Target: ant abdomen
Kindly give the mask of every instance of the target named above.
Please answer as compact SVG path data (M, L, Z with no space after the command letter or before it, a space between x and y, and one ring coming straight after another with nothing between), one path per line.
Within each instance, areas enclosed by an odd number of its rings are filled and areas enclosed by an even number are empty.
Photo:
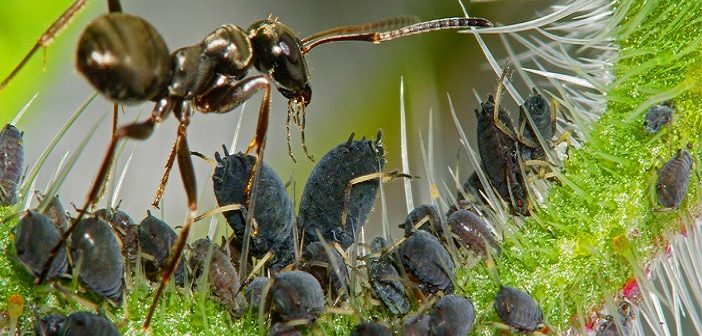
M112 101L125 104L134 104L149 100L153 100L162 95L170 76L171 66L171 58L164 40L152 25L140 17L122 13L110 13L99 17L90 23L79 39L76 64L78 69L100 93Z

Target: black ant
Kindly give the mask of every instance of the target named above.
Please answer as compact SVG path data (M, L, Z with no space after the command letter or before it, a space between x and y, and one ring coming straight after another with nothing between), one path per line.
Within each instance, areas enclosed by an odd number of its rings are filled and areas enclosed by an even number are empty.
M179 238L173 248L173 252L143 327L148 328L158 300L178 263L197 210L195 178L186 133L194 109L203 113L223 113L233 110L258 92L263 91L256 132L246 151L251 152L255 147L258 158L247 189L247 196L255 186L256 174L262 158L271 101L270 94L272 85L289 100L287 122L289 152L292 158L290 146L290 120L300 127L303 148L310 159L304 140L305 108L311 101L311 89L305 55L316 46L337 41L365 41L377 44L408 36L441 30L492 26L488 20L480 18L448 18L419 22L415 19L397 18L356 25L337 27L314 34L301 40L286 26L272 18L256 21L246 30L231 24L222 25L203 39L199 44L182 48L170 53L158 31L142 17L122 13L120 0L108 0L109 12L92 21L84 30L79 41L76 61L78 69L98 91L115 103L115 122L117 104L135 104L152 100L155 105L148 119L114 128L111 142L83 207L74 223L79 222L89 206L96 201L110 168L117 145L122 138L145 139L151 135L155 126L172 112L179 121L177 136L153 205L157 207L176 158L186 191L189 212ZM0 89L23 67L27 59L56 34L83 6L86 0L77 0L45 33L8 78L0 84ZM44 281L53 257L73 230L72 224L55 247L40 276L39 283ZM254 67L260 74L248 75Z

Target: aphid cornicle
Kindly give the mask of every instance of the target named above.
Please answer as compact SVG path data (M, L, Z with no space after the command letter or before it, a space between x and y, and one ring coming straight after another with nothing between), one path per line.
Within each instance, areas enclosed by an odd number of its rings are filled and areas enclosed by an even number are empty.
M260 259L268 252L273 252L273 259L270 266L272 271L277 272L294 261L293 236L292 228L294 217L292 202L282 181L271 167L263 161L259 174L258 186L255 196L259 206L255 207L253 217L257 224L251 236L248 254ZM245 155L240 153L229 155L224 147L224 157L215 152L215 157L217 164L212 177L215 195L219 206L234 204L239 204L245 207L249 201L246 194L246 188L252 174L256 160L255 156ZM228 211L224 213L230 227L234 230L234 241L237 251L241 251L246 227L244 212L240 211Z
M430 322L430 328L433 336L459 336L468 335L472 330L476 315L474 306L470 298L451 294L443 297L436 303L431 313Z
M400 275L390 259L389 255L378 257L372 257L367 261L368 275L373 292L375 295L393 315L405 314L409 311L410 305L401 281ZM382 252L385 247L387 241L382 237L375 237L370 245L374 254Z
M544 315L539 305L528 293L513 287L505 286L501 286L499 291L495 299L493 306L499 318L507 325L515 329L519 332L524 333L532 332L544 326Z
M238 317L244 313L246 304L244 297L245 294L239 294L239 275L227 256L218 248L211 243L209 239L198 239L191 247L190 265L195 277L200 277L203 273L207 264L207 258L210 248L212 252L207 275L212 291L233 316Z
M649 109L644 118L643 127L646 132L650 134L654 134L658 132L662 128L672 120L673 114L675 110L673 103L669 101L667 101L660 104L655 104Z
M511 207L514 212L524 215L529 213L525 182L517 155L518 146L517 141L510 136L510 132L514 135L514 128L510 119L505 110L500 105L497 112L497 119L495 119L495 99L491 94L486 101L481 103L481 108L475 110L478 121L477 128L478 147L482 163L490 182L500 195Z
M14 205L17 201L17 189L22 173L24 157L23 141L22 137L23 133L18 130L15 126L8 124L0 131L0 206Z
M691 168L694 160L688 151L680 149L660 170L658 179L656 185L656 190L658 202L664 207L669 208L679 208L687 193Z
M25 215L21 218L14 230L14 235L15 239L14 243L17 256L21 263L35 276L39 276L45 263L49 256L52 246L59 242L61 236L59 230L50 218L33 210L28 210ZM66 272L68 263L66 255L66 251L63 247L59 251L53 261L50 269L46 278L53 279Z
M108 299L117 304L121 304L123 296L124 280L123 282L124 263L117 238L108 223L97 217L86 218L75 224L71 237L70 251L72 259L80 271L79 276L83 284L97 295Z
M318 241L317 229L327 242L338 242L345 250L353 243L374 204L378 188L378 183L376 179L352 185L348 205L346 223L342 221L345 199L345 190L355 178L381 172L385 164L384 151L381 142L382 134L379 130L376 140L353 140L354 134L344 143L338 145L325 154L314 167L305 185L300 202L298 222L298 232L304 232L304 241L308 243Z

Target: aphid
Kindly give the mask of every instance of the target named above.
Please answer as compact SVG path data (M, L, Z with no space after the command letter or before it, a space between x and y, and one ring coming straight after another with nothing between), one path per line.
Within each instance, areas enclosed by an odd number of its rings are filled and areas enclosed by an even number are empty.
M430 315L421 314L412 317L407 320L404 325L402 336L430 336Z
M273 313L272 321L281 321L306 320L313 322L321 314L324 309L324 295L319 283L313 276L306 272L301 271L279 272L274 279L274 283L271 289L270 295L272 300L272 304L271 308Z
M507 325L522 333L528 333L544 327L544 315L539 305L530 295L523 291L513 287L505 286L502 285L495 299L493 306L499 318Z
M596 336L625 336L632 335L632 324L636 314L636 310L630 303L623 301L617 306L617 311L614 316L608 316L605 322L598 327L596 334Z
M430 325L432 335L439 336L461 336L468 335L472 330L476 315L475 309L472 302L469 298L452 294L442 297L436 304L431 312Z
M372 257L367 261L368 274L372 289L375 295L387 308L393 315L405 314L409 311L410 305L404 290L399 273L390 260L388 255L380 257ZM386 242L383 237L375 237L371 244L373 254L380 254L385 247Z
M672 120L672 116L675 111L674 105L670 101L666 101L661 104L655 104L649 109L644 118L643 127L646 132L650 134L654 134L658 132L662 128Z
M488 246L499 254L500 250L499 244L486 222L480 217L471 211L464 209L458 209L449 216L447 221L453 235L458 238L459 243L469 249L477 255L486 256Z
M479 151L483 166L490 182L504 200L510 204L513 211L526 216L529 211L525 181L520 168L517 154L518 146L515 138L513 138L514 130L510 118L500 105L496 112L495 100L491 94L486 101L481 103L481 109L475 111L478 120L477 127L477 134Z
M408 227L412 228L421 221L426 221L417 229L435 233L434 234L438 237L443 237L443 231L441 227L441 215L435 205L428 204L424 204L415 208L408 214L404 223L399 226L404 229Z
M119 336L120 334L115 325L109 320L103 316L94 314L89 312L75 312L66 317L58 314L52 314L43 318L35 324L35 331L36 335L49 336L87 336L92 335Z
M392 336L393 334L389 328L381 324L374 322L367 321L363 322L357 324L351 332L350 336Z
M246 286L246 298L248 302L250 310L254 312L258 312L263 298L263 292L264 288L270 279L266 277L256 277ZM264 303L264 311L268 311L270 308L270 297L268 297Z
M196 278L201 275L207 262L207 258L210 248L212 251L211 258L209 262L208 276L208 280L214 293L233 316L238 317L242 315L245 311L246 303L242 295L238 295L239 285L239 275L227 256L207 239L199 239L193 245L191 249L190 264Z
M23 142L22 138L23 134L14 125L8 124L0 131L0 206L14 205L17 201L17 188L22 174L24 155Z
M298 224L298 232L304 232L304 242L311 242L318 241L317 230L327 242L338 242L345 250L353 243L361 227L365 222L375 200L378 188L376 179L359 183L351 186L350 196L348 200L346 223L341 219L345 201L345 191L353 179L380 172L385 164L384 151L381 142L382 134L379 130L376 141L363 139L359 140L353 140L354 134L350 136L347 142L337 145L321 158L312 171L305 185L300 202Z
M460 201L466 199L465 195L466 196L473 196L475 201L481 200L485 201L486 200L482 193L484 193L484 189L477 173L478 172L473 172L464 182L462 187L463 191L457 193L457 200Z
M71 237L70 253L75 264L74 267L79 269L79 277L86 287L99 296L104 297L117 304L121 304L123 296L123 287L124 261L122 257L118 241L109 224L99 217L86 218L75 224Z
M551 109L549 102L533 87L533 94L524 103L520 108L519 125L519 133L520 148L523 160L544 160L546 157L545 153L546 149L541 146L534 130L526 117L527 112L534 122L543 140L550 141L553 137L556 131L556 115L555 111Z
M687 193L691 168L694 160L688 151L682 149L674 156L660 169L656 187L658 201L664 208L673 208L678 209Z
M305 55L316 46L337 41L362 41L378 43L432 31L492 26L488 20L477 18L448 18L424 22L392 20L329 29L301 40L286 26L272 18L256 21L246 30L231 24L222 25L203 39L199 44L182 48L170 53L162 37L152 25L140 17L122 13L120 0L108 0L109 12L90 22L79 39L76 66L96 90L116 104L134 104L146 101L156 102L148 120L128 124L115 129L103 161L82 209L87 209L97 198L110 168L118 144L123 138L144 139L149 137L156 125L172 112L179 121L177 136L153 204L158 206L173 164L177 160L186 192L189 211L169 265L166 269L145 322L145 328L149 325L159 298L176 267L182 252L197 210L195 176L187 140L187 131L194 108L203 113L223 113L233 110L259 92L263 93L255 136L247 148L247 153L256 148L256 153L260 158L268 126L272 85L289 100L288 118L286 124L289 131L290 117L302 130L303 147L309 158L304 142L305 108L311 101L311 89ZM24 59L29 58L42 44L42 40L52 38L78 10L68 10L45 34ZM22 62L0 86L4 86L26 62ZM52 251L57 251L73 228L69 228L62 240ZM247 76L248 71L255 68L260 74ZM76 223L81 221L84 211L80 211ZM389 29L399 23L403 26L398 29Z
M130 265L135 263L139 249L139 226L135 224L131 217L125 211L104 208L96 211L94 215L107 221L112 227L117 234L118 238L122 241L122 255L128 260Z
M453 292L452 278L454 275L454 265L449 254L436 237L425 231L419 230L410 235L398 248L397 253L408 275L411 275L410 280L416 282L420 291L425 295L430 294L434 294L440 291L448 294Z
M272 325L269 331L268 336L302 336L301 332L296 328L296 325L286 322L277 322Z
M52 222L50 218L33 210L28 210L25 215L21 218L14 230L16 255L23 265L35 276L39 276L49 256L52 247L59 242L61 235L56 225ZM68 264L65 248L61 248L52 262L51 267L47 274L47 279L54 279L66 272Z
M347 266L342 257L336 249L331 248L330 251L338 268L339 269L335 269L326 250L321 242L313 242L305 245L300 259L298 262L298 269L312 274L319 282L326 296L331 288L331 295L334 298L342 294L348 293L348 281Z
M250 255L261 259L266 253L273 252L273 259L270 266L273 272L277 272L294 261L293 237L292 228L294 217L293 206L287 191L280 178L270 166L263 162L259 171L258 184L255 197L259 205L255 207L253 216L257 226L252 226L252 230L249 248ZM224 158L217 152L215 156L217 166L212 177L215 195L219 206L234 204L248 205L246 187L252 175L256 160L255 156L240 154L229 155L224 147ZM246 227L245 216L242 211L228 211L224 213L230 227L235 231L233 241L237 251L241 251Z
M172 247L178 237L175 231L166 223L154 216L147 209L147 215L140 223L137 228L138 234L138 242L144 261L144 272L147 278L153 281L157 281L160 273L167 264ZM184 285L186 273L183 261L181 259L174 273L174 278L177 284L181 286Z

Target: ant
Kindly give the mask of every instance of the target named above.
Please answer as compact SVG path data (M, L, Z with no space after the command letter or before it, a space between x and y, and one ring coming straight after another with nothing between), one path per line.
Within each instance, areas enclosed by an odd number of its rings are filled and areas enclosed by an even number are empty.
M186 134L194 110L204 113L226 113L241 105L259 91L263 91L255 135L245 153L256 149L257 160L246 191L249 196L256 181L263 154L271 101L271 85L289 100L286 124L289 154L293 159L290 142L290 119L300 128L302 145L308 158L312 159L305 145L305 108L311 101L311 89L305 55L319 45L340 41L364 41L376 44L432 31L493 26L487 19L464 17L439 19L423 22L407 18L391 18L375 22L332 28L300 40L293 31L276 19L268 18L254 22L247 30L232 24L222 25L204 38L199 44L182 48L170 53L161 35L148 21L137 16L123 13L120 0L108 0L109 12L88 23L79 40L76 60L77 68L100 93L115 104L113 134L104 158L83 207L74 223L80 222L88 207L96 201L109 171L118 143L125 138L144 140L151 135L156 125L172 113L179 121L176 138L153 204L157 208L174 162L177 160L186 193L189 211L158 288L144 325L145 329L149 327L156 305L182 254L197 208L195 176ZM84 5L86 0L77 0L45 33L5 81L0 84L0 89L18 72L35 52L51 40ZM117 104L135 104L152 100L156 104L147 120L116 127ZM45 282L49 265L74 228L72 224L63 234L62 239L53 249L38 282ZM247 74L254 68L259 74Z

